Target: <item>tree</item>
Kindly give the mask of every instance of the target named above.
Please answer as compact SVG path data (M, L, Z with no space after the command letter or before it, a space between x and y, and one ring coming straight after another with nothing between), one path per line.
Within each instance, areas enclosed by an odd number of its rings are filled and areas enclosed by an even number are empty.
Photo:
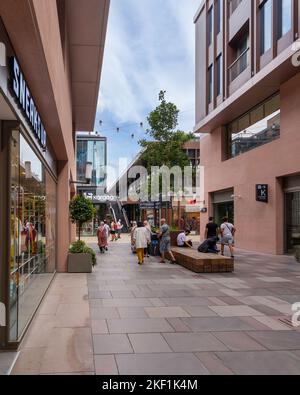
M179 111L175 104L166 101L165 96L166 92L162 90L159 94L159 100L160 104L151 112L147 118L150 128L147 132L151 139L151 142L144 139L138 142L144 151L141 158L150 175L152 166L167 166L171 168L174 166L178 166L183 170L185 166L189 166L190 164L189 158L183 150L183 145L195 137L192 133L187 133L183 131L177 130Z
M72 223L77 223L79 228L79 242L81 238L81 230L84 223L91 221L94 217L96 213L96 209L95 209L91 200L84 197L85 196L79 196L79 195L74 197L70 203L69 208L70 212L70 216Z

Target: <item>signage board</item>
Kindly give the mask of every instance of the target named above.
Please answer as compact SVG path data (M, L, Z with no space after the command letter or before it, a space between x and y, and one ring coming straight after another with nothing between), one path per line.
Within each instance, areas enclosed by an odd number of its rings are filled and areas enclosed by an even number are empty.
M16 58L12 56L11 63L12 87L12 92L19 105L25 117L32 129L38 142L42 149L46 150L46 132L41 120L41 118L38 112L37 108L30 91Z
M256 185L256 201L264 203L268 203L269 199L269 189L267 184L260 184Z

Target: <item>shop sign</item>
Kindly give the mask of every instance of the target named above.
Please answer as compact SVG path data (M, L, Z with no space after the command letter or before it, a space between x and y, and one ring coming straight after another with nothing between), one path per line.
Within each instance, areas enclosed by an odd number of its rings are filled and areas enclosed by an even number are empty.
M88 192L85 192L83 193L84 197L85 197L91 200L95 203L108 202L113 202L117 201L117 198L115 196L105 195L96 195L92 193Z
M256 201L264 203L268 203L269 199L268 186L267 184L260 184L256 185Z
M41 118L37 110L37 108L31 94L28 86L21 71L20 67L16 58L14 56L11 60L12 86L12 91L23 113L30 125L42 149L46 150L46 132L44 127L41 121Z

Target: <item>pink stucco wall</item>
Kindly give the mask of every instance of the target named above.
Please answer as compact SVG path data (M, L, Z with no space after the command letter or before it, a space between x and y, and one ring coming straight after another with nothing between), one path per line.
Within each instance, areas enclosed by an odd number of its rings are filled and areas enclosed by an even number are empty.
M284 253L284 196L281 184L281 177L300 173L300 140L299 136L300 128L300 73L282 85L280 90L281 96L281 138L275 141L232 159L222 162L222 131L220 127L201 141L201 161L205 168L205 199L209 210L208 214L201 217L201 234L203 235L208 216L213 214L211 204L210 193L234 187L234 194L241 197L235 199L235 224L238 230L236 237L236 243L239 248L267 253L280 254ZM269 184L270 199L269 204L257 203L255 197L255 186L259 183Z

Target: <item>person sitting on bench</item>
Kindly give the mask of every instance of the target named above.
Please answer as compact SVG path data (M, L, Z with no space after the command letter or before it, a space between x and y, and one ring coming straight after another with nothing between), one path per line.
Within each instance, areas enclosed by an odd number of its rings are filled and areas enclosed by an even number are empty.
M178 235L177 240L177 246L183 248L192 248L193 244L191 240L187 240L187 236L191 235L190 234L190 230L186 230Z
M211 253L218 254L219 252L219 250L217 248L218 237L213 237L206 240L199 246L198 251L198 252L203 253Z

